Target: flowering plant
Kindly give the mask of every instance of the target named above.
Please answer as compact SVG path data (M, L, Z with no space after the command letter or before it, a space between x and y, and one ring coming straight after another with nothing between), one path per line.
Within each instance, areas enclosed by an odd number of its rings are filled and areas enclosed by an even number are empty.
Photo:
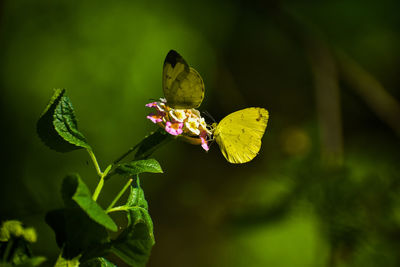
M206 124L205 120L197 109L175 109L168 106L165 99L161 98L159 102L153 102L145 105L147 107L154 108L155 112L148 115L147 118L162 128L168 133L174 136L179 136L183 140L193 144L200 144L205 151L209 150L208 140L211 140L212 132L212 127Z
M57 89L38 121L37 126L38 135L47 146L59 152L67 152L78 149L85 149L91 158L98 177L98 182L93 194L78 174L70 174L64 178L61 189L64 205L59 209L48 212L45 220L55 233L57 244L60 248L60 254L55 266L61 265L76 266L81 264L89 266L96 265L107 266L114 265L107 260L108 254L114 254L130 266L145 267L154 243L153 224L148 209L148 205L141 187L139 176L143 172L161 173L162 169L157 161L149 158L154 151L173 136L195 145L200 145L205 151L209 151L209 142L215 139L226 159L232 163L243 163L252 160L257 154L261 146L261 138L264 133L268 118L268 112L261 108L249 108L235 112L227 116L218 124L208 125L197 109L204 98L204 84L199 74L187 64L177 52L170 50L164 63L163 80L164 98L145 105L154 111L146 117L166 131L155 131L102 170L97 161L94 151L83 134L78 129L76 116L71 102L67 96L65 89ZM103 208L97 201L107 180L117 174L128 177L127 182L107 208ZM116 237L111 239L109 232L116 232L123 227L118 224L108 215L113 212L125 212L128 223ZM129 194L126 202L119 205L121 196L128 190ZM135 151L132 161L121 163L125 158Z
M68 174L63 180L61 191L64 205L58 209L49 211L46 216L46 222L54 230L57 244L60 248L60 254L55 266L115 266L107 260L109 254L113 254L129 265L133 266L144 267L147 262L154 242L153 225L148 209L148 205L144 196L144 192L140 185L139 175L144 172L157 173L162 173L161 165L154 159L147 159L157 144L162 143L163 139L158 134L152 134L126 153L102 170L98 163L93 150L84 136L78 129L75 113L71 103L64 89L57 89L37 123L37 131L39 136L48 147L59 152L67 152L78 149L85 149L91 158L98 176L98 184L92 193L79 174ZM103 208L97 201L107 181L117 174L128 178L127 182L107 207ZM118 225L109 215L115 212L124 212L128 222L126 226ZM137 150L133 160L124 163L120 162L135 150ZM127 190L128 196L125 202L120 203L120 199ZM122 229L115 238L111 239L109 232L116 232Z

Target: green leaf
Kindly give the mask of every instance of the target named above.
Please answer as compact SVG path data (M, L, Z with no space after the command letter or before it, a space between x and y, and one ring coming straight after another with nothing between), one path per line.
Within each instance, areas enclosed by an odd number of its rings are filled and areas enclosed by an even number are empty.
M52 228L56 236L56 241L59 248L63 247L63 245L67 242L68 238L67 229L67 225L66 221L67 217L65 216L66 210L66 209L56 209L58 210L53 210L46 213L45 218L46 223Z
M140 181L138 177L136 179L136 186L130 186L130 193L127 199L125 206L130 208L137 208L135 207L143 208L148 211L148 204L145 198L144 192L140 186ZM132 223L131 222L131 216L129 212L127 215L128 220L128 224Z
M163 172L159 163L154 159L148 159L144 160L141 160L133 161L129 163L125 163L121 164L117 167L115 171L120 174L130 176L134 176L138 174L147 172L150 173L161 173Z
M153 224L151 218L148 212L148 204L145 198L144 192L140 185L140 180L137 175L136 182L136 186L130 186L130 193L127 199L125 206L130 208L127 213L128 227L134 225L139 222L144 222L148 227L148 235L151 239L154 245ZM140 211L140 214L137 212Z
M56 130L61 137L65 140L78 147L90 149L90 147L87 142L83 134L78 131L77 122L72 104L67 96L63 96L60 100L58 105L56 107L54 115L54 119L53 123Z
M101 255L106 248L106 244L110 241L106 228L93 221L77 204L75 207L56 210L48 212L45 219L47 224L52 228L55 233L58 246L63 249L62 256L65 259L69 260L82 255L86 258L90 258L96 256Z
M35 242L37 238L35 230L32 228L24 228L22 222L15 220L10 220L2 223L0 230L0 259L3 259L3 264L9 266L36 266L42 263L46 259L43 257L33 257L32 252L30 248L30 243Z
M112 242L111 251L128 264L132 266L143 267L146 265L150 255L152 247L154 244L153 224L150 216L148 212L148 206L144 196L144 193L140 186L139 179L138 177L136 187L131 186L131 191L125 206L129 207L127 212L128 224L127 228L119 235L117 239Z
M64 201L66 207L73 207L72 201L79 205L82 210L94 221L108 229L112 231L117 231L117 226L111 218L103 209L99 204L92 199L91 194L88 188L80 178L79 175L75 174L66 177L63 182L62 189L62 193Z
M85 267L116 267L116 265L112 263L103 257L97 257L85 262L80 266Z
M19 263L14 263L4 262L0 262L0 267L16 267L14 266L21 267L35 267L41 265L44 261L45 263L46 259L45 257L37 256L38 257L26 258L23 262Z
M78 267L80 263L79 260L81 256L79 255L73 258L69 259L64 258L62 255L62 253L61 252L57 260L57 261L54 266L57 267Z
M41 256L38 256L34 257L27 259L21 263L14 266L23 267L33 267L41 265L42 263L46 261L46 258Z
M145 137L140 143L135 154L134 159L144 159L149 157L156 150L163 145L174 139L169 134L165 134L165 131L158 130Z
M55 150L59 152L66 152L80 148L71 144L63 139L58 133L55 129L53 124L54 118L53 116L57 105L64 94L66 90L62 89L56 89L49 103L42 114L37 123L37 131L38 135L45 144L50 148Z
M131 266L140 267L145 267L150 255L151 249L154 244L153 240L148 236L149 229L145 223L141 222L137 222L135 225L130 227L122 233L120 236L113 244L111 251L119 257L125 262Z
M31 243L36 242L37 238L36 232L33 228L29 227L30 228L24 228L22 222L15 220L4 221L0 229L0 241L3 242L7 242L12 237L21 237L25 239L27 241Z
M19 237L23 235L24 231L24 229L21 222L16 220L11 220L7 221L4 221L0 229L0 241L3 242L8 242L11 237L12 236Z
M62 189L62 195L65 208L49 212L46 216L46 222L54 231L56 235L56 240L59 247L63 249L62 258L69 260L81 255L80 260L83 262L92 258L103 255L109 248L110 241L107 229L116 231L117 227L113 220L106 213L96 202L92 200L90 191L77 174L68 176L63 180Z
M90 148L86 141L85 137L77 130L77 123L71 102L65 94L65 89L56 89L53 95L38 121L37 124L37 132L42 141L49 147L59 152L66 152L81 148Z

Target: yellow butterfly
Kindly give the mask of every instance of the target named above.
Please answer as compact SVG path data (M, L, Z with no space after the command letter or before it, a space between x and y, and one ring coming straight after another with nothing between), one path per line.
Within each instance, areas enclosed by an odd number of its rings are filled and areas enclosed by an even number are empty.
M258 153L261 147L261 138L262 138L266 128L269 116L268 111L263 108L253 107L244 109L234 112L223 118L219 124L215 127L213 135L221 150L225 158L231 163L245 163L251 161Z
M204 96L204 84L202 78L196 70L190 67L183 57L173 50L170 50L165 59L163 67L163 89L165 97L169 106L176 109L187 109L199 107L203 100Z
M214 138L218 144L225 158L231 163L245 163L251 161L258 153L261 147L261 140L266 128L269 116L268 111L262 108L254 107L237 111L230 114L221 120L221 122L212 128L210 134L213 134ZM204 97L204 84L202 79L198 72L189 66L182 56L172 49L166 56L163 67L163 90L167 105L174 109L193 109L200 106ZM200 138L185 136L183 134L183 139L193 144L202 144L203 148L208 150L207 142ZM203 146L205 141L205 147Z

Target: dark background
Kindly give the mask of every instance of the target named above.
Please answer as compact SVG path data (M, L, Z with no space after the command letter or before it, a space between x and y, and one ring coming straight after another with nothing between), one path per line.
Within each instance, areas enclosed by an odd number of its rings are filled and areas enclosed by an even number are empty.
M52 231L44 222L44 213L62 205L59 190L63 176L78 171L93 191L98 179L88 156L83 149L65 154L49 150L36 135L36 122L55 88L66 88L79 120L79 127L92 146L103 169L156 127L144 117L150 111L143 106L152 99L162 98L161 77L163 59L170 49L175 49L203 76L207 94L200 110L209 112L218 121L231 112L250 106L264 107L270 111L270 119L259 156L248 164L232 165L226 162L215 143L208 154L199 147L173 141L153 155L162 164L165 174L142 175L142 181L154 223L156 243L148 266L227 266L242 267L275 266L400 266L400 141L400 74L400 3L396 0L368 1L359 0L321 1L89 1L12 0L0 2L0 36L1 142L0 219L18 219L38 230L38 241L34 246L34 253L48 257L47 266L55 261L58 251ZM99 202L106 206L126 181L121 177L115 177L106 185Z

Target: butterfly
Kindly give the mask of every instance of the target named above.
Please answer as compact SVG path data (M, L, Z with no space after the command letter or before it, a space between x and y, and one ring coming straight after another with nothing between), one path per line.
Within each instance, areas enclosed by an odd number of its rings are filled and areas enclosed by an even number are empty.
M261 139L263 136L268 122L269 114L266 109L257 107L251 107L234 112L223 118L216 126L213 133L214 137L227 161L231 163L245 163L251 161L258 153L261 147Z
M213 138L218 144L222 153L228 162L237 164L251 161L258 153L261 147L261 140L263 136L268 122L269 114L266 109L257 107L243 109L232 113L221 120L216 126L212 127ZM181 55L172 49L166 56L163 67L163 90L167 105L175 109L194 109L199 107L203 100L205 90L203 80L197 71L188 65Z
M183 109L198 108L202 102L204 97L204 84L200 74L187 63L180 54L173 50L170 50L165 59L163 67L163 92L169 106L175 109Z

